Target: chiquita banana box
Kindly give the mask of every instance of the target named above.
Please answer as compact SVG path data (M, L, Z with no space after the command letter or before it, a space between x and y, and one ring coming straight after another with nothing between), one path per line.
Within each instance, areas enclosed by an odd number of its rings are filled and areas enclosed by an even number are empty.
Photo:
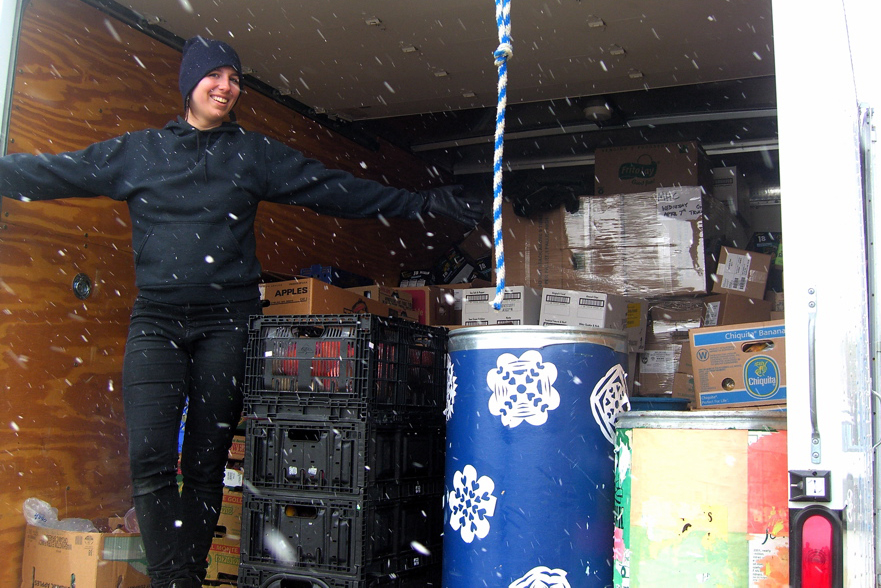
M704 409L723 409L733 407L753 407L773 405L784 405L786 400L785 353L785 328L783 320L691 329L690 337L697 407Z

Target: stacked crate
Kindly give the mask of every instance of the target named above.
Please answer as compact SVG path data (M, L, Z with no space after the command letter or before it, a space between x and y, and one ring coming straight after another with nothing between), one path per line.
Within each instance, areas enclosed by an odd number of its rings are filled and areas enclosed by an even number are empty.
M444 409L446 384L446 329L376 315L312 315L308 316L265 316L252 318L249 338L245 404L247 422L241 556L238 585L247 588L289 586L328 588L354 588L378 586L439 586L443 525Z

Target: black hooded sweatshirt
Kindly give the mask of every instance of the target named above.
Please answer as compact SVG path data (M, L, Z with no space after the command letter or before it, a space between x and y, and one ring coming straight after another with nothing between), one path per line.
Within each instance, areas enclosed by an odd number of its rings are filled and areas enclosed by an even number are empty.
M141 296L164 303L214 303L255 299L261 270L257 259L254 220L260 200L303 206L324 214L345 218L390 217L417 218L425 200L422 195L361 179L343 171L330 169L284 144L231 123L203 132L179 118L160 129L136 131L92 145L80 151L51 155L15 154L0 158L0 194L26 200L105 196L127 202L131 218L136 280Z

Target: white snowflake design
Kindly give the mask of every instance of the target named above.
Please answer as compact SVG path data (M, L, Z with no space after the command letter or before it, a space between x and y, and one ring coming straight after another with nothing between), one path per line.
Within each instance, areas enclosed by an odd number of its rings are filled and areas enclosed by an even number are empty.
M511 428L516 427L524 421L535 426L540 426L547 422L549 412L560 406L560 395L553 385L557 378L558 370L553 363L543 361L541 354L535 350L530 350L523 353L519 358L509 353L501 354L497 360L497 367L487 373L487 383L493 393L489 400L488 406L491 414L500 416L502 424Z
M447 421L451 420L454 410L454 406L456 394L457 384L452 362L450 355L447 353L446 360L446 373L447 377L446 394L446 405L443 413Z
M593 390L590 397L592 413L602 432L608 441L614 445L615 441L615 422L619 413L630 410L630 403L627 393L626 374L621 364L616 364L598 381Z
M486 475L478 478L476 469L470 463L461 471L457 471L453 477L453 490L448 493L448 502L450 510L450 525L454 531L459 531L463 540L467 543L472 543L475 537L479 539L485 538L489 532L490 526L489 518L494 515L497 499L493 494L495 487L494 481Z
M538 566L529 571L527 574L509 585L509 588L571 588L570 584L566 578L567 572L560 569L553 569L543 566Z

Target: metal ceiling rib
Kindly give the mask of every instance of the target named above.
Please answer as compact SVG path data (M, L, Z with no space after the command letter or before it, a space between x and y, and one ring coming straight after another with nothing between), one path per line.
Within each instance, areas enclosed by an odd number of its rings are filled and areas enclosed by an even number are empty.
M688 123L761 118L769 117L776 118L777 112L775 108L749 111L683 114L666 116L638 117L628 120L624 127L633 128L645 126L670 125ZM558 127L506 133L506 140L519 140L604 130L610 131L615 129L610 127L603 127L593 122L583 124L563 125ZM410 148L414 153L489 143L494 142L494 136L486 135L485 136L464 138L437 142L411 145Z

